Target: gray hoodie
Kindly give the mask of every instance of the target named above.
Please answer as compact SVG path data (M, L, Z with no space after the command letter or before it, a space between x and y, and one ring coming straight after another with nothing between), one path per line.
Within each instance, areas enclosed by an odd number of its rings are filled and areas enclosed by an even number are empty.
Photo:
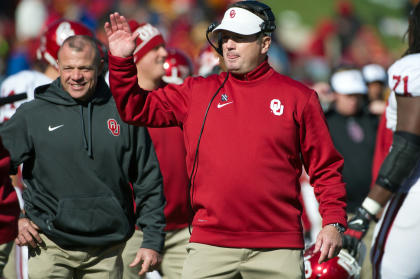
M49 85L38 87L35 92L35 100L21 105L12 118L0 128L0 135L6 148L10 152L12 173L23 163L23 176L26 187L24 195L26 215L51 239L60 246L67 248L86 246L100 246L118 243L127 239L133 234L135 223L144 231L143 247L152 249L160 252L163 246L165 221L163 210L165 202L162 185L162 178L152 143L146 129L125 124L120 118L108 87L102 78L99 78L96 90L92 98L84 103L78 102L62 89L59 78ZM133 210L133 193L137 211Z

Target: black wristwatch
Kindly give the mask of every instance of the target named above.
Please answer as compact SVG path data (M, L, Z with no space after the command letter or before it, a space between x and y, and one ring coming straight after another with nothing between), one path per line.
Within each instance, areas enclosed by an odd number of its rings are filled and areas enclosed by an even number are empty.
M332 224L327 224L333 226L337 229L337 231L342 234L346 231L346 228L342 225L339 223L330 223Z

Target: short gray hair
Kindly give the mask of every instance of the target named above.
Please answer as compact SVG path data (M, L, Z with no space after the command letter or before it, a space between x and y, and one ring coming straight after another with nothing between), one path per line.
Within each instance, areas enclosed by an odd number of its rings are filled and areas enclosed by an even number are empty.
M90 36L84 35L75 35L67 38L63 43L60 48L58 54L58 58L60 52L62 48L66 45L73 49L77 52L81 52L88 44L94 50L95 54L94 63L99 66L101 59L102 59L96 42L94 38Z

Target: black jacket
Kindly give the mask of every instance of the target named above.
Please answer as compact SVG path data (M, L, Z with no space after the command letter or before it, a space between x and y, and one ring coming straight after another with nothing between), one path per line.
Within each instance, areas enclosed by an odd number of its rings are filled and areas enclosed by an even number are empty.
M362 108L355 116L343 116L333 109L326 113L326 118L332 139L337 150L344 157L343 180L346 184L347 200L347 212L354 213L357 207L360 206L370 189L372 170L372 163L375 146L378 123L378 116L368 113L367 108Z
M58 78L52 84L38 87L35 92L35 100L21 105L12 118L0 128L0 135L11 156L12 174L22 162L24 183L27 187L23 194L27 216L50 238L57 244L66 248L86 246L99 246L118 243L127 239L132 235L135 223L144 231L143 246L160 252L163 246L165 220L163 210L165 201L163 196L162 179L154 149L146 129L125 124L120 118L108 87L100 77L93 97L87 103L79 103L63 90ZM134 215L133 198L130 183L132 184L137 209Z

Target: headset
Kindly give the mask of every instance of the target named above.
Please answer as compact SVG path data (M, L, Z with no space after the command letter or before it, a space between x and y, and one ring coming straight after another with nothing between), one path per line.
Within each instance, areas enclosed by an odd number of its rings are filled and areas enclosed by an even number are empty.
M261 32L268 35L272 33L276 28L274 15L270 7L265 4L258 1L240 1L230 6L230 8L236 7L245 9L255 14L265 20L260 24ZM222 40L220 32L218 35L217 42L217 47L212 43L209 37L209 33L213 32L213 30L217 27L217 23L211 23L207 29L206 34L206 38L210 45L215 49L217 53L223 56L222 45ZM264 15L264 18L263 18L259 15Z
M187 189L187 199L190 211L192 214L189 219L189 231L191 235L191 230L192 218L195 212L192 205L193 203L194 186L194 182L197 170L198 164L199 147L204 129L208 113L210 108L213 101L220 91L224 86L230 75L228 71L225 79L213 95L209 102L204 115L202 124L195 151L192 170L189 177L189 181ZM273 32L276 28L275 22L275 18L272 12L270 7L260 2L256 1L240 1L230 6L230 8L234 7L243 8L259 16L259 15L263 14L265 18L261 18L265 21L260 25L261 29L260 33L269 34ZM206 34L206 38L209 43L215 50L219 54L223 57L222 44L222 40L221 33L217 34L217 46L214 45L209 38L209 34L217 27L217 23L211 23L207 29Z

